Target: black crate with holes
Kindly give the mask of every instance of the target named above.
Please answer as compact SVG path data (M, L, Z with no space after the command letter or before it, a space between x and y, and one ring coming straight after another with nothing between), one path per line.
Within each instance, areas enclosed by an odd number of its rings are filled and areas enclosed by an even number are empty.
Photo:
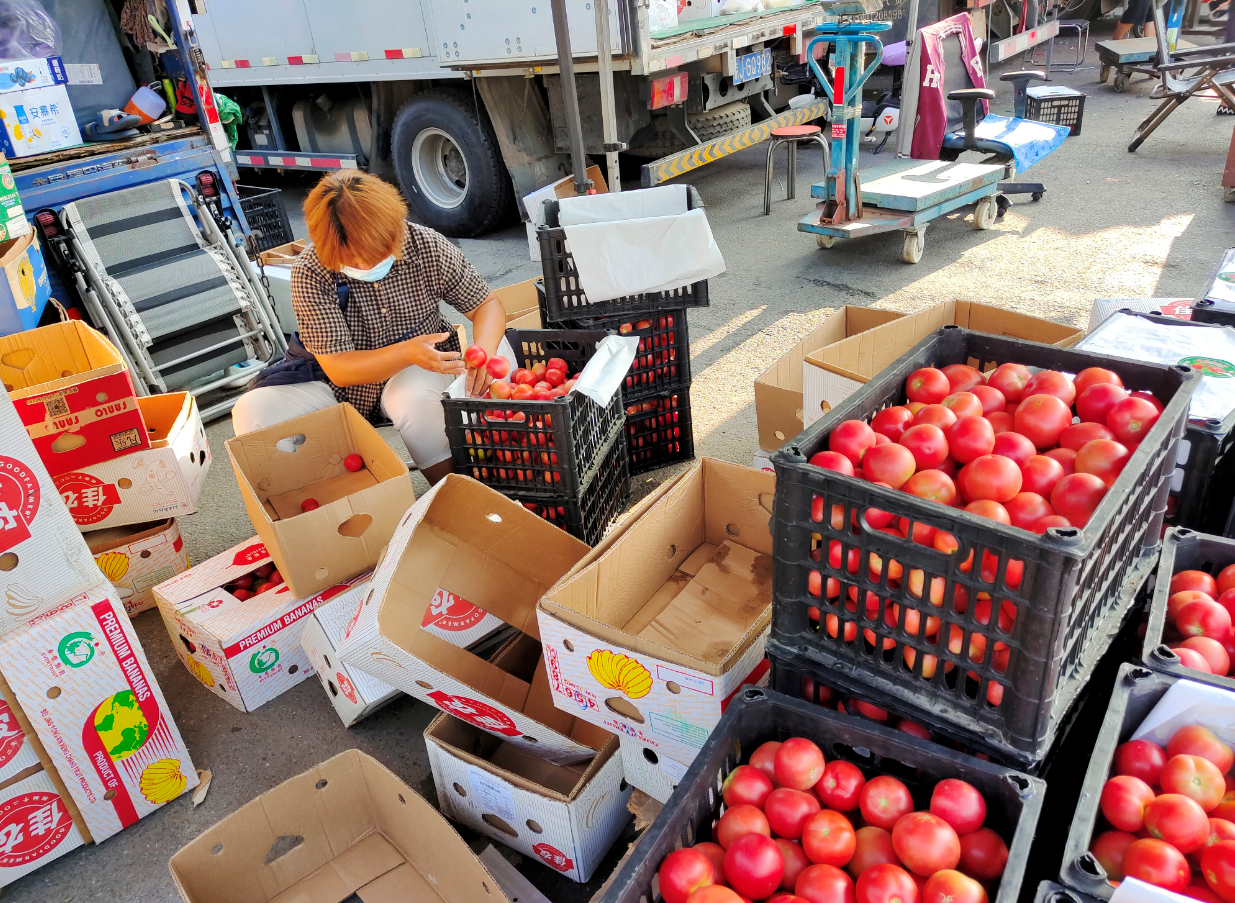
M767 689L745 688L736 695L657 818L640 840L638 854L624 861L601 899L602 903L652 903L660 900L656 874L665 857L676 849L712 839L715 823L725 809L720 789L725 777L765 742L804 736L819 745L826 760L843 759L856 764L868 779L883 773L906 783L919 810L927 809L934 784L948 777L972 784L984 797L987 807L985 825L1000 835L1010 850L1003 875L988 887L991 903L1014 903L1018 898L1046 787L1041 780L872 723L847 717Z
M1156 559L1176 452L1198 375L1184 367L1148 364L947 327L931 335L772 457L777 479L774 525L773 641L847 681L936 714L938 720L1007 753L1005 760L1036 762L1047 753L1060 720L1087 681L1098 658L1092 647L1117 630ZM809 464L809 457L826 448L830 430L845 419L867 420L884 407L905 403L905 377L921 367L968 363L985 371L1004 361L1074 373L1094 365L1115 370L1131 390L1150 390L1166 407L1084 528L1054 528L1041 536ZM890 514L914 541L872 527L865 516L869 508ZM925 544L939 530L956 539L951 554Z
M254 235L259 253L293 241L294 237L288 216L281 202L280 189L241 185L237 184L237 188L240 198L241 209L248 224L250 233Z
M1223 421L1212 419L1189 422L1180 447L1165 520L1172 525L1225 536L1235 535L1235 410Z
M1051 881L1043 881L1039 883L1033 903L1097 903L1097 899L1070 889Z
M620 435L626 417L619 392L603 407L581 393L575 392L550 401L443 397L446 427L455 473L467 475L510 496L513 489L526 496L578 499L588 482L588 474L595 471L611 447L614 434ZM605 334L599 331L507 329L506 336L518 359L511 362L512 369L559 358L566 362L572 376L582 370Z
M671 309L709 307L708 282L703 280L671 290L626 296L601 302L589 302L580 284L574 258L569 249L565 229L558 225L558 206L556 201L546 201L544 207L546 224L539 227L537 233L543 276L542 319L545 325L566 323L572 320L654 313ZM704 206L695 189L688 186L688 210Z
M694 452L689 387L678 390L663 392L652 398L626 402L626 443L629 456L631 474L635 475L661 468L673 463L694 459Z
M1085 100L1087 95L1071 89L1054 86L1043 86L1027 90L1025 119L1062 126L1070 127L1069 136L1078 136L1081 132Z

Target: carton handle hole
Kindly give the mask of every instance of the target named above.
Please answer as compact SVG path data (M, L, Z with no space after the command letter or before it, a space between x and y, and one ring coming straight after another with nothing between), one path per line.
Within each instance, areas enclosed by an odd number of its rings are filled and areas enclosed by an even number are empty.
M6 552L0 555L0 571L11 571L15 569L19 562L19 558L14 552Z
M638 709L628 700L621 696L609 698L605 700L605 706L616 714L628 720L641 724L645 723L645 718Z
M482 816L482 820L491 827L503 834L513 838L518 836L517 832L506 821L495 815L487 813Z
M307 437L303 434L295 434L279 440L274 444L277 450L287 453L294 453L303 445Z
M338 526L337 531L341 536L353 538L359 538L370 528L373 522L372 516L365 514L357 514L350 517Z
M218 855L223 852L224 846L222 843L216 843L211 849L211 855Z
M573 643L568 639L563 639L563 645L565 649L569 652L573 652L575 651Z
M459 783L455 782L451 785L455 791L459 796L464 797L468 796L465 790Z
M526 822L527 827L533 832L537 834L543 833L543 829L534 819L528 819Z
M646 761L653 765L657 765L659 761L658 755L654 750L645 747L642 751L642 754Z
M276 839L269 849L262 865L269 865L299 846L304 842L303 836L283 835ZM327 782L323 780L318 782L319 788Z

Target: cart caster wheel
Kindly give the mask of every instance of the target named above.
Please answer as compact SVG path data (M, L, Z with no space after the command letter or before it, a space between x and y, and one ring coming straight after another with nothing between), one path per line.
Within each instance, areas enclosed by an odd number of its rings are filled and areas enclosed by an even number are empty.
M1123 93L1126 87L1128 79L1127 75L1123 73L1117 73L1114 78L1113 83L1113 88L1116 93Z
M1004 195L1001 194L994 197L997 207L996 217L1002 217L1006 212L1012 206L1010 200Z
M817 234L816 239L817 246L822 249L830 249L835 245L836 237L831 235Z
M1228 187L1224 189L1224 201L1228 203L1235 202L1235 187Z
M974 217L974 225L979 230L989 230L992 226L996 217L997 205L994 197L986 197L979 200L975 208Z
M904 243L902 251L902 259L906 262L912 264L917 264L921 259L924 248L924 233L921 231L906 231Z
M1043 192L1032 192L1031 197L1032 201L1040 201L1043 196Z
M1110 74L1110 66L1105 64L1101 66L1099 77L1099 83L1102 84L1106 83Z

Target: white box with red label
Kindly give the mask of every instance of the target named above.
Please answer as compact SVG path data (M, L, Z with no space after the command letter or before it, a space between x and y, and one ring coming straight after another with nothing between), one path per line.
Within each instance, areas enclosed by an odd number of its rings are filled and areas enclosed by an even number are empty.
M109 587L80 595L0 640L0 669L69 791L96 843L114 834L199 784L195 769L122 605Z
M92 587L108 586L82 536L59 499L58 493L7 393L0 393L0 635L11 631L37 615Z
M587 882L632 815L626 808L632 789L624 779L617 738L611 736L594 757L573 765L554 764L446 714L437 716L423 735L442 814L512 848L577 882Z
M296 599L275 568L264 544L256 536L153 588L155 598L177 654L188 669L204 686L242 711L251 712L307 678L313 668L299 642L304 620L322 603L346 593L352 605L357 607L369 575L364 575L329 588L306 599Z
M17 718L4 700L0 698L0 786L22 772L41 763L35 744L22 729Z
M60 796L49 775L43 770L0 789L0 888L85 844L82 834L74 824L66 803Z
M355 594L349 593L321 605L306 619L300 642L319 678L334 708L346 727L350 727L402 694L399 690L357 669L349 668L339 657L337 651L358 608L360 600Z
M56 475L55 484L78 527L84 531L141 523L194 513L212 460L209 446L195 400L188 393L172 393L139 398L138 402L151 438L150 447L124 456Z
M505 625L501 620L478 606L459 596L439 587L425 611L421 624L422 628L454 645L464 648L469 648L487 638Z
M620 754L626 779L633 786L664 805L667 801L688 770L689 765L681 763L627 736L620 736Z
M88 545L100 568L116 590L129 616L155 607L153 587L188 569L189 561L176 521L168 518L164 521L104 529L86 534Z

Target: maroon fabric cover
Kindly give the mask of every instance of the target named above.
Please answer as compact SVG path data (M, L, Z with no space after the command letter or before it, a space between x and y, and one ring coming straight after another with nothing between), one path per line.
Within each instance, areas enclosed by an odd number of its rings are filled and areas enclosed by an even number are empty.
M982 68L980 55L973 36L970 18L965 12L922 28L915 39L920 43L920 81L911 153L911 158L938 160L944 136L948 130L945 69L944 39L959 35L962 54L973 87L986 88L986 81ZM988 113L987 102L979 101L978 122Z

